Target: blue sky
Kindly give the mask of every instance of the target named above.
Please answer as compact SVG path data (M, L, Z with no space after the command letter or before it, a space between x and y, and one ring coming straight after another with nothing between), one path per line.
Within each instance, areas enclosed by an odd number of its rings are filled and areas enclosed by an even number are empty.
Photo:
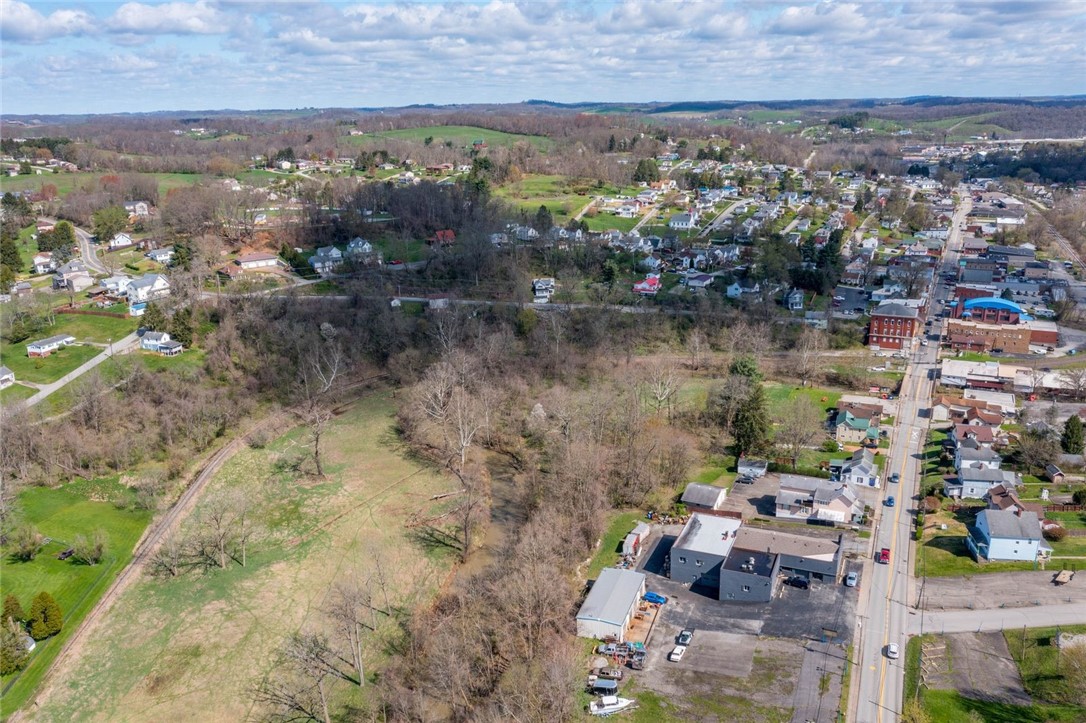
M1086 93L1086 0L865 0L861 2L725 2L634 0L598 1L372 2L178 0L171 2L29 2L0 0L0 112L5 114L96 113L183 109L397 106L415 103L513 102L533 98L561 101L618 101L880 97L919 95L1050 95Z

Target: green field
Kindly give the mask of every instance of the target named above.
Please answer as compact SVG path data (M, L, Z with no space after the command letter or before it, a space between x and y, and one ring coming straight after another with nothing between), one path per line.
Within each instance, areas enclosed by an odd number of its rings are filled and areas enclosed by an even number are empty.
M608 213L599 213L594 215L585 215L582 220L585 222L590 231L595 231L599 232L616 229L624 233L628 232L634 228L640 221L640 217L624 218Z
M17 383L0 391L0 405L4 406L18 402L27 399L35 394L37 390L31 387Z
M87 187L93 190L98 190L98 178L107 174L95 172L78 172L74 173L64 173L23 176L0 179L0 192L30 190L37 190L48 184L56 185L59 196L63 196L75 189ZM202 176L198 174L167 173L142 174L153 176L158 180L158 189L161 200L170 189L194 184L201 180Z
M41 337L59 334L72 334L79 342L87 341L105 344L111 339L116 341L138 329L138 320L130 317L122 318L76 314L57 314L56 323L49 329L41 333Z
M26 341L18 344L4 343L0 348L0 364L9 368L15 373L17 381L24 381L45 384L55 381L72 371L101 352L100 348L78 344L63 348L45 358L29 358L26 353Z
M554 146L551 139L541 136L514 134L477 127L467 126L428 126L416 128L382 131L378 133L368 133L362 136L346 136L343 140L355 145L368 145L384 139L392 139L412 142L423 143L427 137L431 137L433 145L441 145L447 142L458 148L470 147L477 140L483 140L487 145L498 146L512 146L520 142L528 142L540 150L546 150Z
M566 177L555 175L527 175L521 181L503 186L496 190L495 195L506 200L527 213L534 214L542 204L553 214L555 224L564 225L590 201L589 190L595 191L587 181L583 182L572 181Z
M777 418L786 414L791 404L800 397L805 397L809 399L820 409L825 409L836 406L844 392L814 387L802 387L771 382L765 382L764 387L771 417Z
M112 479L76 482L54 489L37 487L24 490L19 494L18 505L27 523L35 526L41 534L52 539L34 560L26 563L13 561L6 549L0 563L3 595L15 594L26 611L34 595L47 590L57 601L64 613L64 629L56 636L39 643L30 660L30 665L21 674L3 677L4 694L0 703L0 715L6 716L21 705L32 692L68 637L118 573L130 560L134 547L150 520L150 512L119 509L114 501L131 500L131 490ZM66 549L77 534L89 536L97 529L104 530L108 538L105 560L95 567L56 559L56 555Z
M614 566L621 558L621 545L626 536L630 533L638 522L644 520L644 513L639 511L629 511L616 514L602 537L598 548L585 573L587 579L595 579L604 568Z

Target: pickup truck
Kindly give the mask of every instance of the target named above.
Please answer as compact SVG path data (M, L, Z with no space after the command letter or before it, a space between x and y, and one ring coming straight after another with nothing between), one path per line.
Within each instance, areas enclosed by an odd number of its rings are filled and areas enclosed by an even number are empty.
M876 561L883 564L889 564L890 560L890 548L881 548L876 557Z

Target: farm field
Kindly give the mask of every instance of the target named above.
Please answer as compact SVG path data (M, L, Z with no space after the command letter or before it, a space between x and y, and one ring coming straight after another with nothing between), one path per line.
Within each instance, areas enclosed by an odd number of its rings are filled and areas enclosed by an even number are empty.
M96 188L98 179L107 174L95 172L77 172L21 176L3 179L0 183L0 192L32 190L37 190L48 184L56 186L58 195L63 196L75 189L84 187L87 183ZM170 189L195 184L203 177L198 174L170 173L141 174L155 177L158 182L159 195L163 198Z
M553 140L542 136L520 135L471 126L427 126L425 127L384 131L377 133L368 133L362 136L348 136L348 142L358 145L366 145L377 142L384 138L423 143L427 137L432 137L434 144L452 143L454 147L470 147L475 140L482 140L488 145L498 145L511 146L519 142L528 142L543 151L553 146Z
M508 201L527 213L534 214L541 205L546 206L553 216L555 225L564 225L590 201L589 195L576 192L586 190L582 187L575 190L565 176L529 175L520 181L503 186L496 191L496 195Z
M55 381L72 371L101 352L99 347L77 344L63 348L44 358L29 358L26 353L26 346L32 339L17 344L3 343L0 347L0 365L6 366L14 372L17 381L45 384ZM59 332L52 332L37 338L43 338Z
M26 563L13 561L5 550L0 562L4 595L15 594L26 610L37 592L47 591L56 599L64 614L64 628L57 636L40 642L31 657L31 664L19 675L5 676L2 681L4 693L0 700L0 715L5 717L20 706L32 692L67 638L119 572L129 561L136 544L150 520L150 512L119 508L115 502L132 499L132 492L115 478L75 482L55 489L35 487L21 491L18 503L27 523L34 525L41 534L52 539L34 560ZM97 565L91 566L57 559L57 554L67 549L75 535L91 536L96 529L102 529L107 536L106 559Z
M388 392L379 392L359 401L333 422L325 436L326 479L313 479L293 471L301 458L308 459L308 434L297 428L261 448L244 448L213 479L191 517L198 520L215 496L234 490L249 498L259 532L250 544L247 564L167 579L144 577L130 587L101 622L100 633L85 646L84 653L40 693L34 720L120 720L139 710L141 720L243 720L259 714L252 701L251 689L275 668L275 652L289 634L304 630L331 632L323 612L333 583L352 577L368 579L376 574L375 559L381 562L392 612L378 615L378 629L364 638L368 676L377 675L390 647L396 644L402 612L432 597L451 568L453 556L446 548L428 546L404 524L414 512L432 513L431 495L455 489L452 479L408 456L394 432L394 407ZM334 711L347 706L365 706L369 689L343 681L330 687Z

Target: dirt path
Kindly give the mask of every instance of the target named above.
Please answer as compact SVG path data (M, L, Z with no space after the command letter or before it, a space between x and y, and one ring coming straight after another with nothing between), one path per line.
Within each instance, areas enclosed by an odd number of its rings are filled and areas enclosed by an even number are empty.
M66 680L61 673L64 668L78 660L85 645L105 614L121 595L139 576L167 532L190 511L209 481L228 460L247 443L248 436L259 429L273 424L282 419L283 413L277 413L261 421L213 454L173 506L158 520L149 527L138 544L131 562L124 568L67 641L44 675L38 690L28 707L13 713L9 718L9 723L16 723L24 719L25 711L35 707L39 699L47 698L54 682Z

